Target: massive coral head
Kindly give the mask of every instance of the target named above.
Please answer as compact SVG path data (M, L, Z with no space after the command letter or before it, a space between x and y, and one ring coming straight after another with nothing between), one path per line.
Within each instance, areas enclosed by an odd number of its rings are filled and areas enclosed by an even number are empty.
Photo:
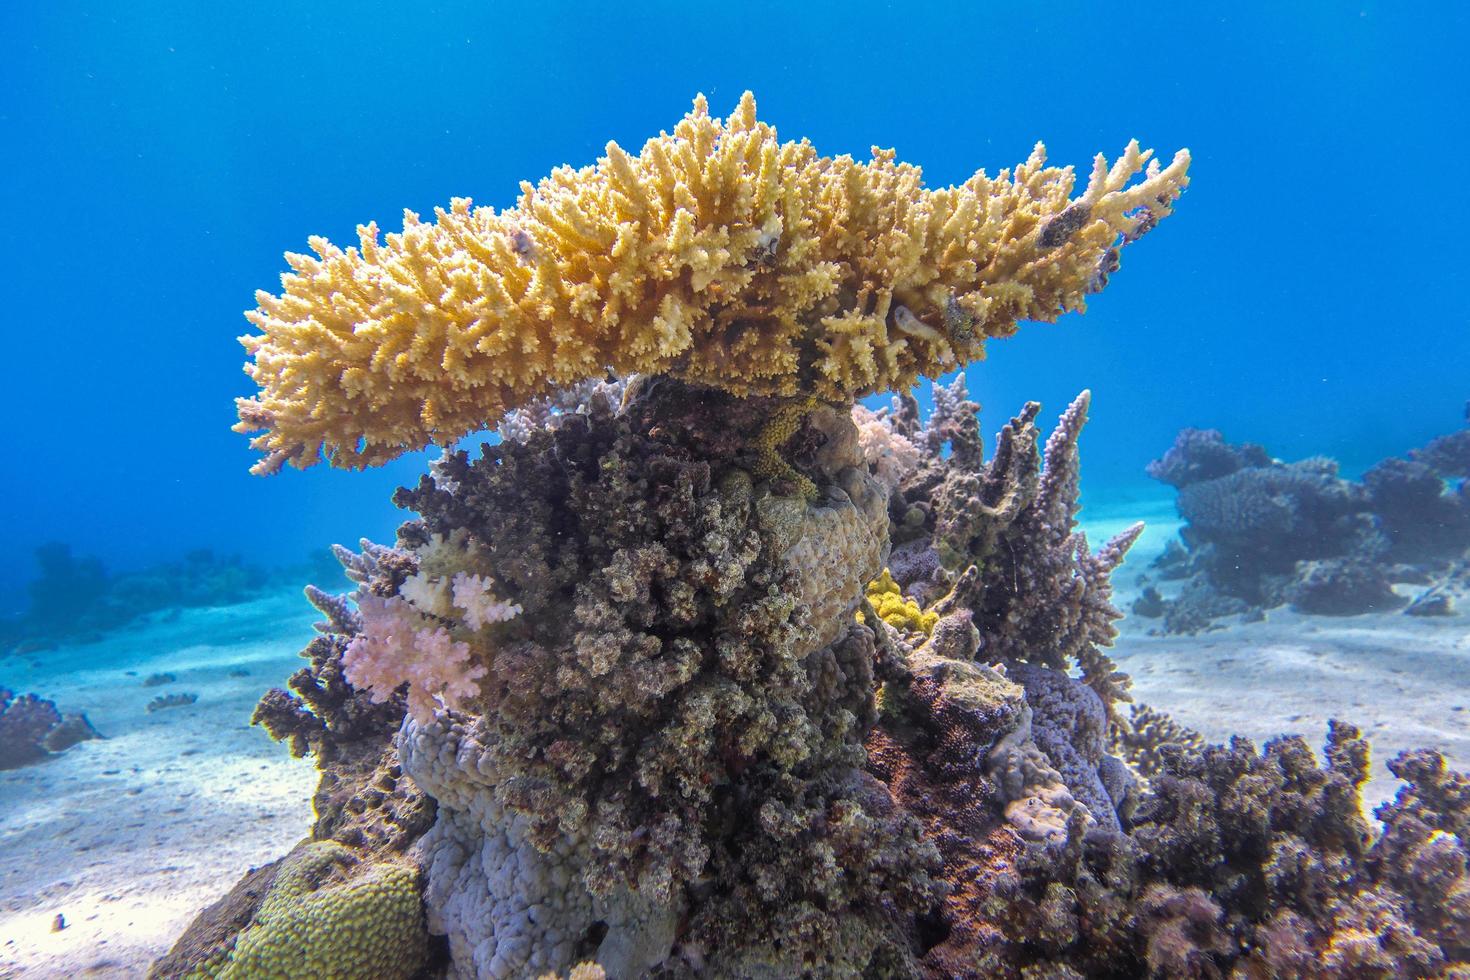
M834 402L906 385L981 358L985 338L1012 334L1019 319L1050 321L1083 305L1117 267L1119 249L1155 226L1187 183L1188 152L1180 151L1166 168L1132 142L1112 166L1099 154L1084 193L1073 199L1073 169L1048 167L1040 143L1022 165L947 188L926 189L920 170L875 147L871 160L820 157L807 141L781 143L747 92L728 119L711 118L702 95L674 130L649 140L635 157L612 142L593 167L559 167L500 213L458 197L429 223L406 211L403 230L381 238L375 223L360 227L357 248L310 238L314 255L288 254L280 295L260 291L248 318L262 332L242 338L260 394L239 400L239 431L256 432L257 474L326 460L349 469L377 465L407 451L496 425L505 413L563 386L613 373L663 374L741 395L810 395Z

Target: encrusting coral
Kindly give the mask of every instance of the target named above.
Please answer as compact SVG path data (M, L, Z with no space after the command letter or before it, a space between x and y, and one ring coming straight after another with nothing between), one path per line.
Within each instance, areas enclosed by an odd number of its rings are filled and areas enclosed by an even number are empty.
M1099 155L1083 192L1073 200L1073 170L1047 167L1041 144L1018 168L989 177L982 171L954 188L926 189L919 169L875 148L871 162L819 156L807 141L781 143L747 92L727 121L711 117L702 96L673 132L650 139L636 157L612 142L595 166L559 168L535 186L524 182L517 206L497 213L459 197L430 224L406 211L403 231L380 241L376 224L360 227L358 247L344 250L318 237L310 240L316 256L290 254L281 295L260 292L249 318L262 332L243 338L260 395L239 401L240 431L264 431L251 444L265 455L256 473L328 461L344 467L372 466L429 443L447 444L563 387L612 374L653 373L741 395L811 396L832 402L903 386L981 358L985 338L1011 335L1020 319L1050 321L1083 305L1117 263L1118 249L1155 226L1187 183L1187 151L1162 168L1133 142L1111 166Z

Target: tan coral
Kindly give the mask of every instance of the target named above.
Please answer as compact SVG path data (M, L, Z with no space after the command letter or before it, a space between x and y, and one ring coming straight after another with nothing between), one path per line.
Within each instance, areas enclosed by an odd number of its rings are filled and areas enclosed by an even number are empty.
M376 224L361 226L356 249L310 238L315 256L291 254L279 296L262 291L248 317L262 333L243 338L260 394L239 402L239 431L258 431L259 474L327 460L351 468L378 464L413 449L495 425L505 412L566 385L612 372L663 374L745 395L810 395L833 402L911 383L982 357L984 338L1012 334L1019 319L1051 321L1083 304L1116 264L1117 247L1151 229L1186 184L1187 151L1162 168L1133 142L1112 167L1099 155L1085 192L1072 202L1073 170L1047 167L1041 144L1014 172L978 173L959 186L927 190L917 167L896 163L893 151L875 149L870 162L820 157L807 141L780 143L748 92L725 122L710 117L703 96L672 132L649 140L635 157L611 142L595 166L558 168L535 186L524 182L517 206L499 213L457 198L430 223L406 211L403 232L380 238Z

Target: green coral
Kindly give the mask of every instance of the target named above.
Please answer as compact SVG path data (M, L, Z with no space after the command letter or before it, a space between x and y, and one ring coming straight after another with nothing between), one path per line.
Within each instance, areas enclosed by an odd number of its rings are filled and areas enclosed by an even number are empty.
M817 407L816 398L808 397L782 405L772 415L752 441L752 448L755 454L754 473L758 478L785 480L795 484L801 496L808 500L816 499L818 492L814 482L791 465L780 452L781 447L791 440L806 419Z
M939 613L933 610L923 610L916 601L903 595L901 587L893 578L889 570L885 568L880 577L869 583L866 590L868 600L880 618L889 625L903 632L931 635L939 617ZM863 614L859 611L858 620L863 622Z
M377 980L412 977L424 964L428 949L415 870L392 863L359 864L350 849L331 840L304 843L283 861L249 928L241 933L227 962L202 962L190 976L234 980L313 978L359 978Z

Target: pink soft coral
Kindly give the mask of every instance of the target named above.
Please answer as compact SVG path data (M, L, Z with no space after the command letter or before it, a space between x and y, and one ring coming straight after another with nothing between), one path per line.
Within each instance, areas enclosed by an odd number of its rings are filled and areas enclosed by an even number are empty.
M521 606L499 599L493 591L494 579L488 576L476 576L461 571L452 578L453 603L463 611L465 624L476 630L493 623L503 622L513 618L521 612Z
M369 692L375 703L387 700L403 683L408 682L408 710L419 723L431 721L439 702L456 709L478 692L478 681L487 672L484 666L472 663L469 644L453 640L446 628L418 628L422 621L407 601L396 595L387 599L367 594L357 600L364 630L350 641L343 657L344 675L352 686Z
M859 445L876 479L891 492L897 488L902 479L917 468L921 457L920 449L905 436L894 430L888 418L858 404L853 407L852 416L859 433Z

